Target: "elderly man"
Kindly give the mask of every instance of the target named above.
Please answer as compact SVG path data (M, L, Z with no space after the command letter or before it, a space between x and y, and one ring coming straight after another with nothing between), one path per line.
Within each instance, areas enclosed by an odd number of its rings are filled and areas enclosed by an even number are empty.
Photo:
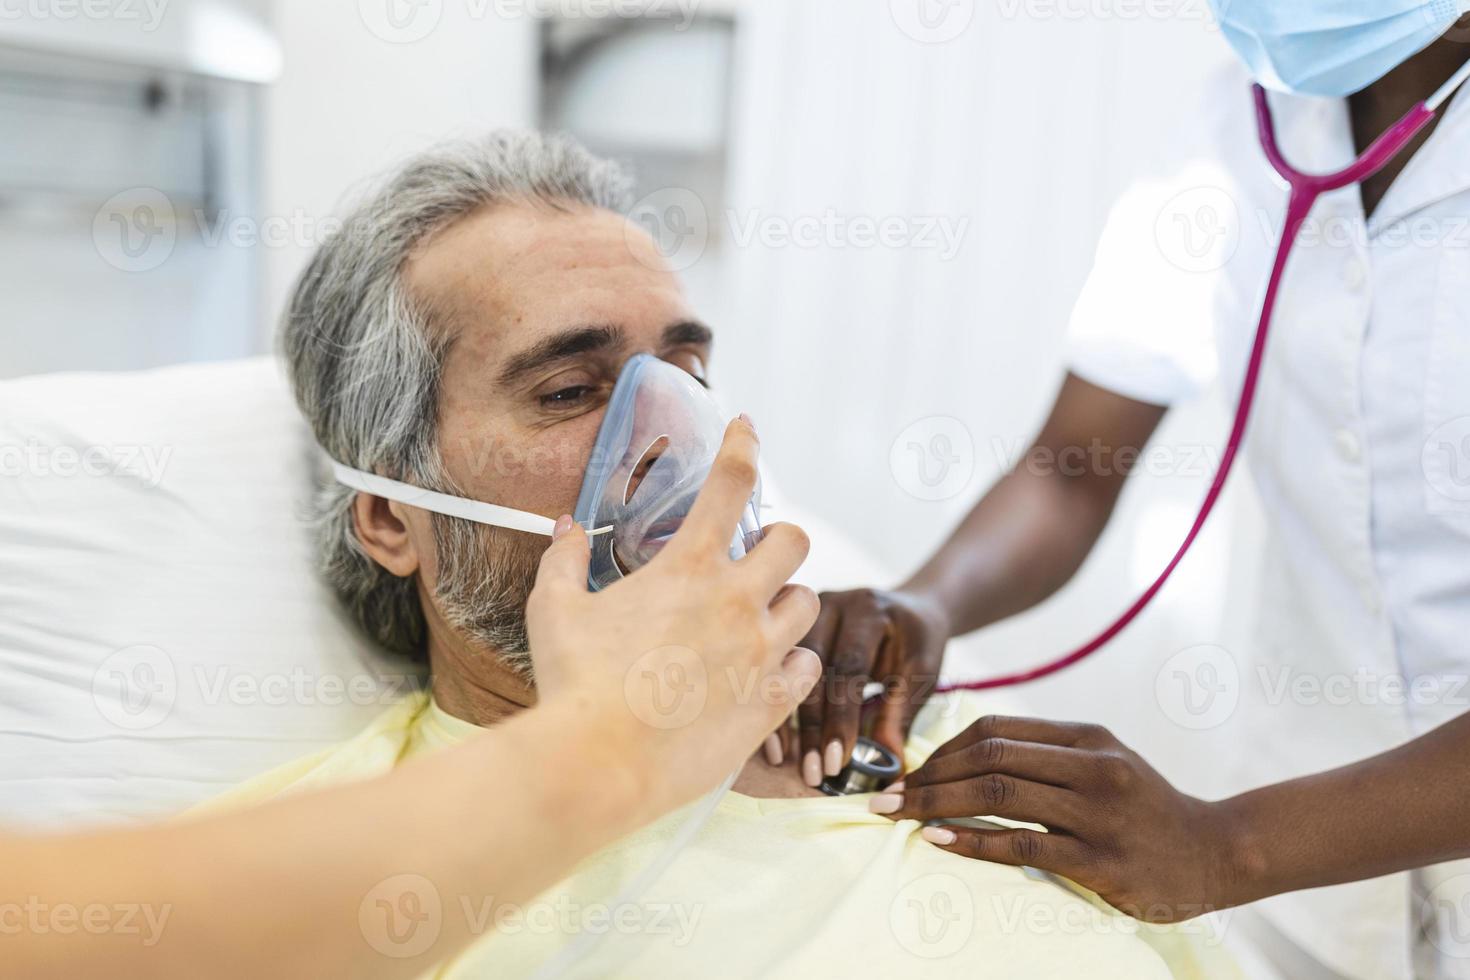
M324 450L342 464L433 490L553 517L572 511L610 391L630 356L648 352L704 381L711 355L713 331L698 318L652 241L625 217L627 181L617 168L564 139L503 132L481 142L443 147L410 162L321 249L305 272L284 323L283 342L299 403ZM575 939L602 938L575 968L590 976L949 975L1147 977L1203 973L1219 952L1184 935L1150 930L1023 870L963 860L921 841L916 823L870 815L865 799L822 797L772 745L765 759L752 760L704 830L633 906L611 907L623 884L659 854L681 819L677 815L614 846L528 908L501 909L491 896L447 896L412 876L363 901L364 932L389 955L434 916L466 915L486 935L468 954L442 968L445 976L526 975ZM260 778L220 801L235 805L286 791L368 776L504 719L535 700L523 614L545 539L517 531L485 527L328 483L319 498L323 571L346 606L376 642L430 662L433 689L393 709L354 741ZM975 715L930 706L908 748L911 766Z

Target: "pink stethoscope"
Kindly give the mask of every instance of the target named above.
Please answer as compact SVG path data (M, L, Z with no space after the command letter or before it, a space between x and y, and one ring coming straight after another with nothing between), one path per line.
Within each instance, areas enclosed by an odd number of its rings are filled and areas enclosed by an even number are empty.
M982 690L1026 683L1054 674L1092 655L1124 630L1157 595L1193 544L1218 501L1240 449L1254 400L1277 295L1287 262L1304 221L1321 195L1368 179L1398 155L1421 130L1432 121L1443 104L1470 76L1469 62L1427 100L1414 106L1392 127L1371 144L1353 164L1333 174L1319 175L1305 174L1291 166L1281 152L1265 90L1257 83L1253 88L1258 134L1266 158L1289 187L1290 193L1281 236L1266 291L1235 415L1221 462L1193 524L1171 560L1148 588L1111 625L1085 644L1062 657L1023 671L977 680L940 685L935 693L959 690Z

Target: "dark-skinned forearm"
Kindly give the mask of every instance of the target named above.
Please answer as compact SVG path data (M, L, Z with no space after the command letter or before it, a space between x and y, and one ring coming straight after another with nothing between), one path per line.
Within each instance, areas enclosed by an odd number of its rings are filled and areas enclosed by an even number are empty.
M1469 713L1391 751L1345 767L1255 790L1216 804L1232 841L1238 878L1224 903L1234 905L1285 892L1354 881L1470 856L1470 768L1464 764L1470 749L1470 717Z
M941 549L902 588L936 604L948 617L951 636L964 634L1034 606L1056 592L1076 573L1105 527L1126 479L1129 454L1135 454L1148 442L1165 409L1129 399L1068 375L1046 423L1025 457L984 496Z
M951 636L962 635L1025 610L1045 600L1069 581L1091 550L1106 523L1107 513L1099 514L1089 498L1063 476L1029 473L1024 464L1003 477L967 516L947 542L902 588L937 602L949 619Z

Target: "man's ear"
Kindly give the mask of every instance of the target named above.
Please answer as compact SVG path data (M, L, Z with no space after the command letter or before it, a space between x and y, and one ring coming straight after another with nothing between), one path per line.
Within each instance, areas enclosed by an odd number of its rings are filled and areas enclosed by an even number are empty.
M397 504L384 498L359 492L353 501L353 515L355 532L365 552L382 567L395 576L407 577L419 570L421 561L408 526Z

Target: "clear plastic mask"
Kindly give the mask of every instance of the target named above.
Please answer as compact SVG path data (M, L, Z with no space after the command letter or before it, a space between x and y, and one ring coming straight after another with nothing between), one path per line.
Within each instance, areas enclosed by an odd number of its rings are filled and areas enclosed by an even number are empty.
M593 589L603 589L649 562L678 530L708 477L724 436L725 419L708 392L690 374L651 355L639 354L627 361L613 390L586 472L574 516L585 528L612 527L611 533L593 537L589 581ZM731 558L743 557L760 537L759 509L760 489L758 485L730 545Z
M725 419L708 392L690 374L651 355L641 354L628 359L614 386L583 480L574 517L589 533L591 542L590 588L601 590L648 563L678 530L705 482L724 437ZM546 516L428 490L332 462L335 479L351 488L444 515L531 533L552 535L554 520ZM760 538L759 508L760 489L758 484L730 545L731 558L742 558Z

